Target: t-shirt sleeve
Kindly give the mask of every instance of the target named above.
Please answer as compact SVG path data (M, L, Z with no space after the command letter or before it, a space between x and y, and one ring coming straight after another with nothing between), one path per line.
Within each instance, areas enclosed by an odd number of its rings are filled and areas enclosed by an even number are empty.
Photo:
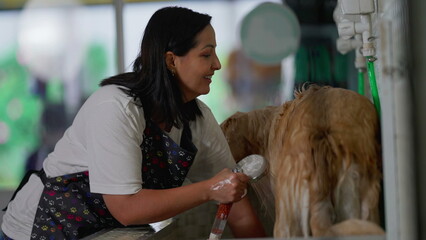
M122 106L120 102L110 101L99 104L88 119L86 127L87 135L87 149L89 156L89 175L91 191L104 194L132 194L138 192L141 188L142 181L141 170L142 153L140 146L143 136L142 136L145 125L145 119L141 121L140 116L136 116L132 113L137 111L135 105L127 106Z
M211 111L203 102L199 102L200 108L203 114L203 117L197 119L195 123L193 123L191 129L193 137L193 142L198 149L196 156L187 177L192 182L196 182L208 179L212 177L225 168L233 169L236 164L226 139L219 125Z

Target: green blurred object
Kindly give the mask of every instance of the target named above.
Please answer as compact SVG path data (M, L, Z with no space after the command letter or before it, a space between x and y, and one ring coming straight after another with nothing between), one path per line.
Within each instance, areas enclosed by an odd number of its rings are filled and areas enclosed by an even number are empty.
M314 39L305 40L298 50L295 57L295 84L299 86L304 83L314 83L322 85L327 85L337 87L346 88L348 79L348 57L334 52L328 42L323 40L314 38Z
M28 80L29 76L26 70L17 62L14 51L0 61L0 157L0 188L12 188L17 186L25 169L27 157L30 153L39 147L40 141L39 127L41 115L43 108L42 102L39 97L30 93Z
M99 84L101 80L107 77L108 63L108 56L106 48L102 43L91 43L87 51L84 64L83 73L82 83L84 96L86 97L93 93L97 89Z
M318 45L313 49L314 57L313 56L314 61L315 75L316 77L315 82L323 83L328 85L332 85L332 75L331 70L332 72L331 63L331 57L327 48L325 45Z
M63 102L64 90L63 82L58 78L53 78L55 79L51 79L47 82L46 93L46 98L47 102L54 104L61 104L59 103Z
M348 83L348 55L346 54L344 55L336 51L334 55L334 62L333 60L334 66L334 78L335 82L338 87L347 87Z
M295 84L299 84L310 81L309 80L309 73L310 75L309 66L309 53L307 47L303 46L300 46L296 54L295 59Z

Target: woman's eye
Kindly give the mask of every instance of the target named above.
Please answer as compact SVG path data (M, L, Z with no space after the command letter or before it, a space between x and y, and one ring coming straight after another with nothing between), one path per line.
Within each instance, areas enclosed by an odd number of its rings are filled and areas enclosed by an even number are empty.
M203 57L207 57L205 58L212 56L209 54L204 54Z

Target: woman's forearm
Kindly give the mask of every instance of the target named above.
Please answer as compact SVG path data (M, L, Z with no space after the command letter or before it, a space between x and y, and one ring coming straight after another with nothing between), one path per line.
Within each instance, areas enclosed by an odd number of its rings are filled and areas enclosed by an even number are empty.
M185 211L197 206L210 200L209 197L209 185L206 181L176 188L161 190L142 189L138 193L131 195L103 195L106 205L113 216L123 225L138 225L161 221L177 215Z
M145 224L164 220L174 216L208 201L213 200L223 203L240 201L243 193L247 186L248 177L241 173L234 173L228 169L224 169L211 179L176 188L161 190L142 189L138 193L130 195L112 195L104 194L103 197L108 209L115 218L123 225L134 225Z

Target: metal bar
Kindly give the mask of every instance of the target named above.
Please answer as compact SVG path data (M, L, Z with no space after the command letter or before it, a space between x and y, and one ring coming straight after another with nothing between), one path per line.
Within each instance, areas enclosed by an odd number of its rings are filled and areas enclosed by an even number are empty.
M116 38L117 58L117 69L118 73L123 73L125 72L124 61L124 44L123 23L123 1L121 0L114 0L115 13L116 21Z
M414 138L412 124L412 118L413 112L409 77L408 54L408 40L406 39L408 26L407 17L408 9L406 5L407 0L383 1L383 12L378 23L379 31L379 39L380 62L383 104L382 119L382 132L384 159L383 157L384 176L385 210L387 240L419 240L417 225L416 192L414 158Z

